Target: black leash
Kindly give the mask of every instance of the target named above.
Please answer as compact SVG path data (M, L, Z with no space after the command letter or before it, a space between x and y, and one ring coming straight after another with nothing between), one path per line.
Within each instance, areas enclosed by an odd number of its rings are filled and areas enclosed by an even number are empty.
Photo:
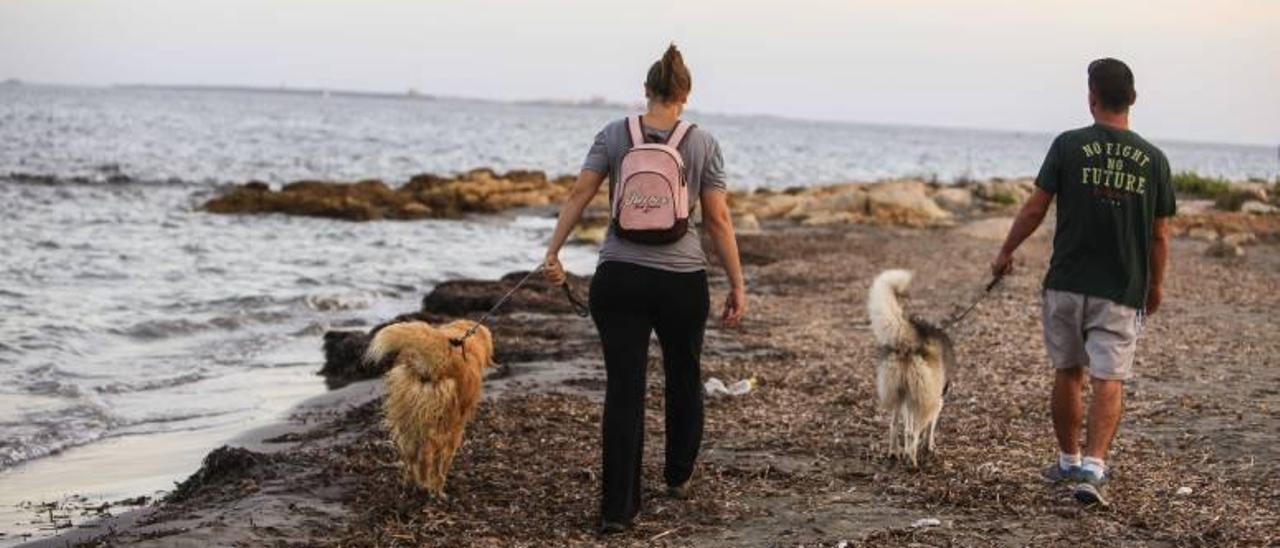
M502 297L470 328L460 337L449 340L453 346L459 347L463 345L466 339L473 335L481 326L486 324L494 313L504 304L536 274L543 270L541 263L537 268L533 269L523 277ZM581 317L587 317L590 311L574 295L566 280L561 286L572 307L575 314Z
M994 277L986 286L984 291L965 309L957 315L945 321L942 328L945 331L949 331L951 327L965 318L968 314L974 310L979 303L992 293L992 291L999 283L1005 275L1001 274Z

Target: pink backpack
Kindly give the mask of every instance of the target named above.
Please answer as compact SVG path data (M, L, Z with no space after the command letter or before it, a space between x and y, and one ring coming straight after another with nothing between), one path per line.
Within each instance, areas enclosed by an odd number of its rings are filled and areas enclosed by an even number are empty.
M631 147L622 158L620 172L615 180L612 209L613 222L617 236L630 241L646 244L664 244L676 242L687 233L691 211L683 160L678 147L693 125L679 120L665 143L648 143L644 141L641 116L629 116L627 121Z

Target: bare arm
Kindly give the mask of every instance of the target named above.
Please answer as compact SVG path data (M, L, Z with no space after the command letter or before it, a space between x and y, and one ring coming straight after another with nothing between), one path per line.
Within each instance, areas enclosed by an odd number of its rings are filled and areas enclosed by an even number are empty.
M1032 195L1023 206L1017 215L1008 235L997 257L991 265L992 275L999 276L1012 272L1012 255L1024 241L1033 234L1043 221L1054 198L1053 194L1037 187Z
M1150 253L1150 285L1146 302L1146 314L1154 314L1159 308L1163 299L1163 290L1162 286L1168 257L1169 231L1168 217L1161 217L1156 219L1153 228Z
M719 190L711 190L701 193L701 202L703 213L703 224L730 281L731 289L722 313L722 322L727 325L737 325L746 313L745 283L729 207L727 200L727 193Z
M544 264L544 274L552 283L559 284L564 282L566 277L562 266L558 259L558 253L581 218L583 211L595 196L605 177L605 173L584 168L580 173L559 213L557 223L547 249Z

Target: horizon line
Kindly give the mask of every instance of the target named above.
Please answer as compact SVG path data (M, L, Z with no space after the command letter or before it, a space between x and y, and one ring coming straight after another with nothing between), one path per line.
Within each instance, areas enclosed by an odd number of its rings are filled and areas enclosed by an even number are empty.
M103 84L27 81L13 76L0 80L0 86L19 86L117 89L143 89L198 92L213 91L324 96L382 99L404 99L430 101L462 101L497 104L599 109L604 108L632 109L643 105L642 101L623 101L600 96L593 96L586 98L544 98L510 99L476 96L426 93L411 86L402 91L304 86L293 86L283 83L276 86L247 84L151 83L130 82ZM932 125L903 122L877 122L836 117L818 118L762 112L732 112L689 109L688 112L718 116L771 118L787 121L879 127L902 127L928 129L1033 134L1051 136L1066 130L1051 130L1016 128L979 127L959 125ZM1248 141L1200 141L1177 137L1152 137L1157 140L1182 144L1197 144L1276 148L1280 159L1280 143L1263 143Z

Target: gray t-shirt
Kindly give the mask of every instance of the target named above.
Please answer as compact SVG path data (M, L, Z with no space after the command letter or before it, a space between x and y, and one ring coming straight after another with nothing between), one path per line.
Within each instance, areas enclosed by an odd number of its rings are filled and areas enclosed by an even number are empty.
M688 233L672 244L652 245L631 242L618 237L611 224L600 251L598 263L613 261L630 263L652 268L677 272L693 272L706 269L707 263L697 230L701 215L700 205L692 216ZM725 191L727 187L720 145L711 134L696 127L689 131L678 149L683 158L690 205L699 205L702 191ZM622 159L631 146L626 119L622 119L607 124L597 135L584 161L583 168L608 174L611 194L616 184L614 176L619 173ZM670 133L645 126L643 130L649 142L663 142Z

